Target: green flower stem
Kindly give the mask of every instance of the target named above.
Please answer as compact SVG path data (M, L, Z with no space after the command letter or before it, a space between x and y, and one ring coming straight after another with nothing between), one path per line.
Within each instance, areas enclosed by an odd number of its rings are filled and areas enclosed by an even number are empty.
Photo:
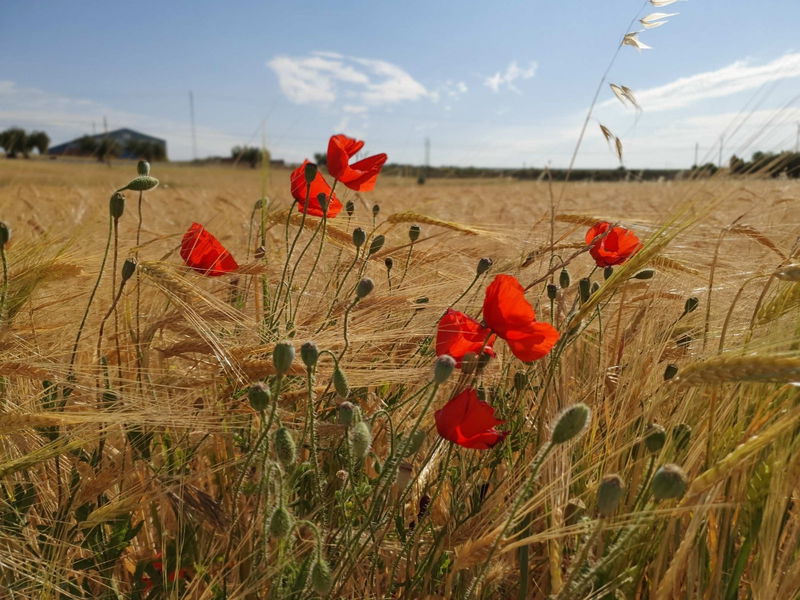
M6 308L6 302L8 286L8 269L7 258L4 245L0 244L0 259L2 260L3 278L2 289L0 292L0 319L5 318Z

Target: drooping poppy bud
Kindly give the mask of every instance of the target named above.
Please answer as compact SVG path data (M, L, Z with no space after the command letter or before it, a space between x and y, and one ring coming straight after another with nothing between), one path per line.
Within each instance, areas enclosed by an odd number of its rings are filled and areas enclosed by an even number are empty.
M445 354L438 357L435 363L434 372L434 382L440 385L446 381L450 376L455 368L456 362L454 358Z
M662 449L666 441L666 433L664 428L660 425L655 423L651 423L645 432L644 437L644 442L647 449L651 454L656 454Z
M675 464L670 463L662 466L658 469L653 477L651 484L651 489L656 500L664 500L676 498L681 498L684 494L688 485L688 480L686 475L682 468Z
M358 227L358 228L354 229L352 233L352 239L353 243L356 248L360 248L364 244L366 240L366 232L362 228Z
M394 261L391 257L387 257L384 259L384 263L387 270L389 272L391 271L394 265Z
M272 357L275 370L278 375L284 375L289 372L290 369L295 356L295 349L292 343L287 341L282 342L278 342L273 349Z
M123 215L125 206L125 199L124 195L119 192L114 192L111 197L109 201L109 210L110 214L113 219L119 219Z
M279 427L274 434L274 446L276 455L280 463L284 466L288 466L294 464L297 455L295 442L289 430L284 427Z
M591 294L591 282L589 278L581 278L579 281L579 294L581 302L586 302L589 298Z
M313 564L311 572L311 581L314 591L324 597L329 593L333 583L331 570L327 562L324 558L320 557Z
M605 518L611 516L617 509L624 494L625 488L624 482L620 476L615 473L604 476L598 488L597 499L597 511L600 516Z
M643 269L633 275L633 278L639 280L648 280L653 278L655 274L655 269Z
M556 285L554 284L548 284L546 287L546 291L548 299L553 300L557 299L556 298L558 293L558 289Z
M562 268L559 277L559 284L562 289L568 288L571 282L571 277L569 272L566 268Z
M525 372L521 371L517 371L514 375L514 389L519 393L523 391L527 388L528 384L528 378Z
M347 398L349 395L349 385L345 373L340 367L336 366L333 373L332 377L334 385L334 388L338 396L342 398Z
M369 295L373 291L374 287L374 283L371 278L365 277L358 282L356 289L356 296L358 299L362 299Z
M481 275L490 269L493 263L492 259L488 257L482 257L478 262L476 270L476 275Z
M683 315L686 315L694 311L698 307L699 303L699 299L696 297L689 297L685 302L684 308Z
M365 459L369 451L372 440L372 435L369 425L364 421L360 421L352 427L350 434L350 446L352 455L356 461L361 461Z
M268 386L262 382L257 382L250 387L248 391L248 399L252 408L257 411L262 412L268 407L271 400L271 392Z
M302 345L300 351L302 361L309 370L316 366L319 356L319 350L314 342L309 341Z
M125 190L140 191L148 191L158 186L159 180L150 176L138 176L132 180L125 186L115 191L120 192Z
M368 255L370 256L380 251L383 246L385 242L385 236L379 235L372 239L370 245Z
M352 424L357 412L357 407L353 404L347 401L344 401L339 404L337 408L337 415L338 423L347 427L348 427Z
M586 428L590 420L591 412L588 406L583 403L578 403L564 409L556 419L551 436L551 442L554 444L562 444L567 442L580 435Z
M282 539L287 536L291 529L293 520L288 510L283 506L276 507L271 516L269 523L269 528L270 536L276 539Z

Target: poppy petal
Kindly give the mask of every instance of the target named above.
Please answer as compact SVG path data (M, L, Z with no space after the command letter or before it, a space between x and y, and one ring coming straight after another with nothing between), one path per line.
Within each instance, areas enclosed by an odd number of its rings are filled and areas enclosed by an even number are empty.
M182 238L180 254L186 265L196 271L207 276L217 276L237 270L239 267L232 255L217 239L201 225L193 222Z
M382 167L387 159L387 154L378 154L349 165L350 159L363 148L365 142L351 138L343 134L338 134L331 137L329 141L327 156L327 166L329 174L351 189L364 192L373 190Z
M619 265L626 261L642 247L640 240L633 232L623 227L613 227L603 239L593 242L597 237L607 232L611 224L607 222L598 222L587 231L585 238L586 244L590 246L589 252L598 267L605 267Z
M456 366L460 367L465 354L470 353L479 354L483 351L494 357L492 345L496 337L488 328L482 327L480 323L463 313L449 308L438 323L436 341L436 349L437 357L446 354L452 356L456 361Z
M324 194L328 199L328 205L326 214L327 218L336 218L343 206L335 194L331 195L332 190L318 170L314 179L309 187L305 179L305 166L312 163L306 159L291 175L291 194L297 202L298 211L317 217L323 217L323 211L318 199L319 194Z
M505 339L508 332L517 329L523 329L535 320L535 313L529 302L525 299L524 290L518 280L510 275L501 274L497 276L487 288L483 308L483 318L488 327Z
M475 449L489 449L504 439L509 432L499 431L493 427L504 422L494 418L494 409L479 399L475 390L470 388L465 390L453 398L443 407L434 414L438 433L444 438L463 447Z
M538 322L532 322L526 329L510 331L505 339L513 354L523 362L531 362L542 358L548 354L560 337L559 333L550 323Z

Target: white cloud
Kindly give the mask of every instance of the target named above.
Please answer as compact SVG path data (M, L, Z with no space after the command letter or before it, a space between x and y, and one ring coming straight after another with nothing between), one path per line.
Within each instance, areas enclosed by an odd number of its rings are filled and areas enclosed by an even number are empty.
M301 57L277 56L266 64L276 73L282 92L293 102L299 104L330 104L343 97L353 100L355 104L375 106L415 100L431 96L427 89L402 68L389 62L381 60L346 56L332 52L317 51L308 56Z
M766 83L800 76L800 53L788 53L770 62L760 65L751 65L745 60L738 61L714 71L708 71L680 78L663 85L642 90L633 90L639 103L645 111L652 112L682 108L706 99L726 97L740 92L755 89ZM617 99L611 99L604 102L604 106L616 103Z
M535 75L538 65L535 61L531 61L526 68L521 68L516 61L511 61L504 71L499 71L484 80L484 84L497 94L503 86L513 92L521 93L514 82L518 80L526 80L531 78Z

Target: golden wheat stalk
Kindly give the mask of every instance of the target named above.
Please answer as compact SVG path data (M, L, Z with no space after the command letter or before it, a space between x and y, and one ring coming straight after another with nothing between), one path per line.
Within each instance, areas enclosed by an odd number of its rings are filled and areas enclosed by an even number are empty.
M442 220L410 211L406 211L390 215L386 221L392 224L409 222L414 223L422 223L440 227L473 235L477 235L481 232L472 227L449 221Z
M746 356L727 356L723 355L717 357L693 363L683 368L676 382L686 386L742 381L771 382L785 383L789 382L800 381L800 358L792 357L750 355Z
M772 299L761 307L758 312L757 317L760 324L766 323L774 320L800 305L800 282L795 283L786 283L772 298Z

